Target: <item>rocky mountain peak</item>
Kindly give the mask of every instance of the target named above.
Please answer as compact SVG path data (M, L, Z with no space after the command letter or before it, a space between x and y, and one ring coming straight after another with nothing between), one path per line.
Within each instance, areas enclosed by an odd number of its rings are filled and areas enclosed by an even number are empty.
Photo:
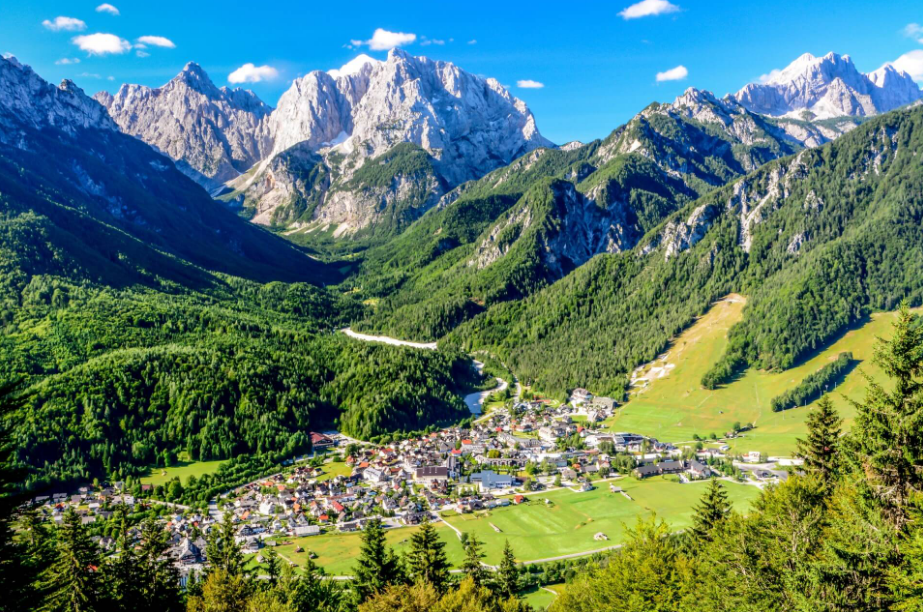
M764 83L750 83L732 97L751 111L772 116L786 116L795 118L822 119L849 116L869 116L879 114L913 102L921 97L920 89L907 74L898 72L889 66L868 74L860 73L848 55L841 56L832 52L818 58L806 52L782 70L773 72Z
M154 88L138 85L123 85L115 95L99 94L95 98L106 107L122 131L142 139L175 160L182 171L211 191L222 190L225 182L238 176L264 157L271 148L268 132L268 115L272 110L250 91L216 87L203 68L194 62L189 62L178 75L161 87Z
M58 88L41 79L29 66L20 63L14 56L0 57L0 140L7 142L16 142L22 146L28 146L20 140L23 136L22 128L27 127L40 129L57 128L73 136L79 128L91 128L116 131L116 126L99 103L85 95L82 89L70 80L64 80Z

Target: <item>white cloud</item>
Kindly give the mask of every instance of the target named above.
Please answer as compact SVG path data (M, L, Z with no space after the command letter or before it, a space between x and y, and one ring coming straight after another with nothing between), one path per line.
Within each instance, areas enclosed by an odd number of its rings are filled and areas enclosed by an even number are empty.
M445 44L445 40L441 39L428 39L424 37L421 41L421 46L437 45L441 46Z
M57 65L71 65L80 63L80 58L61 58L54 63Z
M252 63L247 63L242 66L231 73L228 78L228 82L233 84L242 83L255 83L276 78L279 75L277 69L268 65L256 66Z
M150 53L147 52L142 50L137 50L136 52L136 56L140 58L145 58L150 56Z
M110 75L110 76L107 77L107 80L112 81L116 80L115 79L115 77Z
M356 47L367 45L369 49L378 51L389 50L395 47L412 43L417 39L417 35L412 33L396 32L392 32L379 28L375 30L371 39L365 41L352 39L350 43Z
M680 65L663 72L658 72L656 76L656 81L659 82L680 80L685 79L688 75L688 71L684 66Z
M544 84L534 80L526 79L524 80L518 80L516 85L520 88L529 89L539 89L544 87Z
M165 48L175 48L176 46L171 40L161 36L141 36L136 41L142 45L150 45Z
M758 82L764 84L770 82L782 73L782 69L773 69L768 73L758 76Z
M101 74L84 72L77 75L78 77L85 78L102 79Z
M627 20L676 12L680 10L678 6L673 4L667 0L644 0L629 6L618 13L623 19Z
M910 23L905 27L903 31L905 35L910 38L916 39L918 42L923 43L923 28L920 24L914 23Z
M915 81L923 81L923 50L913 50L901 56L891 64L896 70L908 72Z
M104 3L96 7L96 12L103 12L108 13L112 15L119 15L120 13L118 9L113 5L108 3Z
M95 34L75 36L71 41L82 50L87 52L92 55L121 54L129 51L132 47L129 42L113 34L103 33L93 33Z
M86 29L86 23L79 19L71 17L59 16L52 20L47 20L42 21L42 25L47 29L54 31L81 31Z
M472 45L478 44L476 43L479 42L475 39L472 39L468 41L467 44Z

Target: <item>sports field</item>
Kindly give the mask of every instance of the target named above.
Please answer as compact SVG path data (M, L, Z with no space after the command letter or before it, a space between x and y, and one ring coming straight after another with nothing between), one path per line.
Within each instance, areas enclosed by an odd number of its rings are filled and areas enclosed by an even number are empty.
M694 507L704 491L705 482L682 484L658 477L639 481L629 477L611 481L623 489L632 499L610 491L608 482L598 482L595 490L579 493L567 489L529 495L529 503L475 514L460 515L446 512L446 520L459 530L474 534L483 542L487 563L496 565L499 561L505 541L509 541L519 562L587 552L613 546L623 541L626 528L634 527L639 517L648 517L652 511L676 530L689 526ZM723 482L737 510L746 512L750 503L760 492L756 487L729 482ZM610 538L604 542L593 538L599 532ZM552 504L543 503L547 497Z
M734 452L760 451L768 456L787 456L795 451L796 439L805 435L804 419L813 405L777 413L771 411L770 402L773 397L797 385L803 378L836 358L840 352L851 351L859 364L832 393L834 404L849 426L855 411L845 397L861 399L866 383L859 372L864 371L881 381L882 371L871 363L876 337L890 337L894 313L875 313L867 323L849 331L823 350L798 366L781 373L767 373L752 369L725 387L710 391L701 387L700 378L724 352L729 328L741 318L745 300L738 295L719 302L674 342L665 359L651 365L656 368L647 388L633 392L629 402L606 422L611 430L636 432L674 443L690 441L693 435L708 436L712 433L720 435L731 429L735 422L756 424L756 428L730 443Z
M675 529L688 528L694 506L701 497L705 483L682 484L657 477L642 481L624 478L612 482L624 489L633 499L611 492L607 482L601 482L593 492L577 493L566 489L530 495L527 503L475 514L459 515L453 512L444 513L447 521L461 531L473 534L483 543L487 563L497 565L507 538L520 562L587 552L613 546L623 541L626 527L634 527L638 517L647 517L653 511ZM317 554L314 562L331 575L350 575L360 550L361 534L352 533L295 538L277 549L281 556L301 566L306 562L308 551ZM759 493L757 487L728 482L723 482L737 510L746 512L750 503ZM442 522L435 526L446 547L449 559L456 567L463 558L462 546L456 533ZM400 553L408 549L410 536L419 528L411 527L386 531L387 542ZM609 541L596 541L593 536L601 531L609 537ZM301 553L293 552L300 546L306 549ZM543 503L545 498L552 500L550 506Z
M190 476L194 476L198 478L205 474L215 473L222 462L221 460L215 460L213 461L181 461L177 465L167 468L162 468L152 467L149 474L141 478L142 484L151 484L155 486L162 485L176 477L179 477L182 484L186 484Z

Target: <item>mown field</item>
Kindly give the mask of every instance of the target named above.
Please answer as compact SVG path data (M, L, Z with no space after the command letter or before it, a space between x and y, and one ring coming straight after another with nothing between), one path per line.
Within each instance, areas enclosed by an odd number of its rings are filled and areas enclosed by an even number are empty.
M526 504L466 515L445 512L446 521L461 531L474 534L483 542L487 563L497 565L506 540L510 541L519 562L587 552L616 545L624 538L626 529L635 525L638 517L647 517L652 512L678 530L689 526L693 508L701 496L705 483L682 484L657 477L643 481L626 478L613 481L631 496L633 501L609 490L608 483L602 483L593 491L582 493L564 490L533 494ZM331 575L350 575L361 546L361 533L350 533L296 538L276 549L282 557L303 567L309 552L316 554L315 562ZM747 512L750 502L760 493L756 487L726 482L726 487L737 511ZM462 546L455 532L443 523L436 523L437 531L445 542L449 560L457 567L463 558ZM410 527L386 531L388 543L399 552L405 551L416 528ZM601 531L609 537L608 541L594 541L594 535ZM303 553L293 552L299 547L305 548ZM551 506L544 503L544 498L552 500ZM491 525L496 525L501 531L495 531Z
M213 461L192 461L194 462L183 461L174 466L163 468L152 467L148 476L142 477L140 481L144 484L151 484L155 486L162 485L176 477L179 477L182 484L187 484L189 476L201 477L202 475L215 473L222 462L220 459Z
M530 495L528 504L469 515L448 515L445 520L461 531L475 534L485 545L486 563L498 564L505 541L509 540L518 560L527 561L588 552L612 546L623 541L626 529L635 526L638 517L647 517L652 511L676 530L689 526L693 508L701 496L704 483L682 484L657 477L641 481L626 477L613 482L628 493L632 500L610 491L608 482L601 482L592 492L578 493L566 489ZM739 510L746 511L750 501L760 493L756 487L727 482L726 486L730 498ZM608 541L596 541L594 535L601 532L608 536ZM546 498L552 501L550 505L543 503ZM500 528L499 534L492 526Z
M768 456L789 456L796 450L796 440L807 432L803 422L814 404L774 414L769 407L772 398L795 386L804 378L835 359L840 352L851 351L859 364L832 392L834 404L849 427L854 411L846 398L861 399L866 384L860 373L864 371L878 380L883 380L882 371L871 363L877 337L889 337L896 313L876 313L864 324L848 331L834 342L796 367L781 373L770 373L751 369L729 384L716 390L705 390L700 383L701 377L723 353L727 343L727 332L742 316L745 300L739 296L719 302L673 343L665 363L674 365L665 376L653 379L647 388L632 393L630 401L606 422L613 431L630 431L652 436L667 442L691 441L693 434L708 436L712 433L720 435L731 429L735 422L756 424L756 429L729 443L734 452L760 451ZM663 367L664 363L657 363L654 367Z

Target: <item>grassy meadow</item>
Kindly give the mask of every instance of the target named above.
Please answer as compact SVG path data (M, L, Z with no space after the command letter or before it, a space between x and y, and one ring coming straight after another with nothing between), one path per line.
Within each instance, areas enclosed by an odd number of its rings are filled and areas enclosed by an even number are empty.
M732 382L715 390L705 390L700 383L701 377L725 351L728 330L742 318L745 299L735 295L716 303L704 316L677 338L668 351L666 359L649 365L644 369L661 368L662 377L653 376L648 387L633 391L628 402L607 421L607 426L613 431L630 431L652 436L667 442L687 442L696 434L704 437L714 433L720 436L731 428L735 422L756 424L756 428L737 439L729 442L734 452L760 451L768 456L787 456L795 451L797 438L805 436L805 419L814 404L773 414L770 407L771 398L798 385L801 380L835 359L840 352L851 351L858 364L832 393L834 404L849 427L854 411L847 398L862 399L866 383L860 373L864 371L877 380L883 380L883 374L871 361L877 337L890 337L894 313L876 313L866 322L848 331L832 343L794 368L778 374L751 369Z

